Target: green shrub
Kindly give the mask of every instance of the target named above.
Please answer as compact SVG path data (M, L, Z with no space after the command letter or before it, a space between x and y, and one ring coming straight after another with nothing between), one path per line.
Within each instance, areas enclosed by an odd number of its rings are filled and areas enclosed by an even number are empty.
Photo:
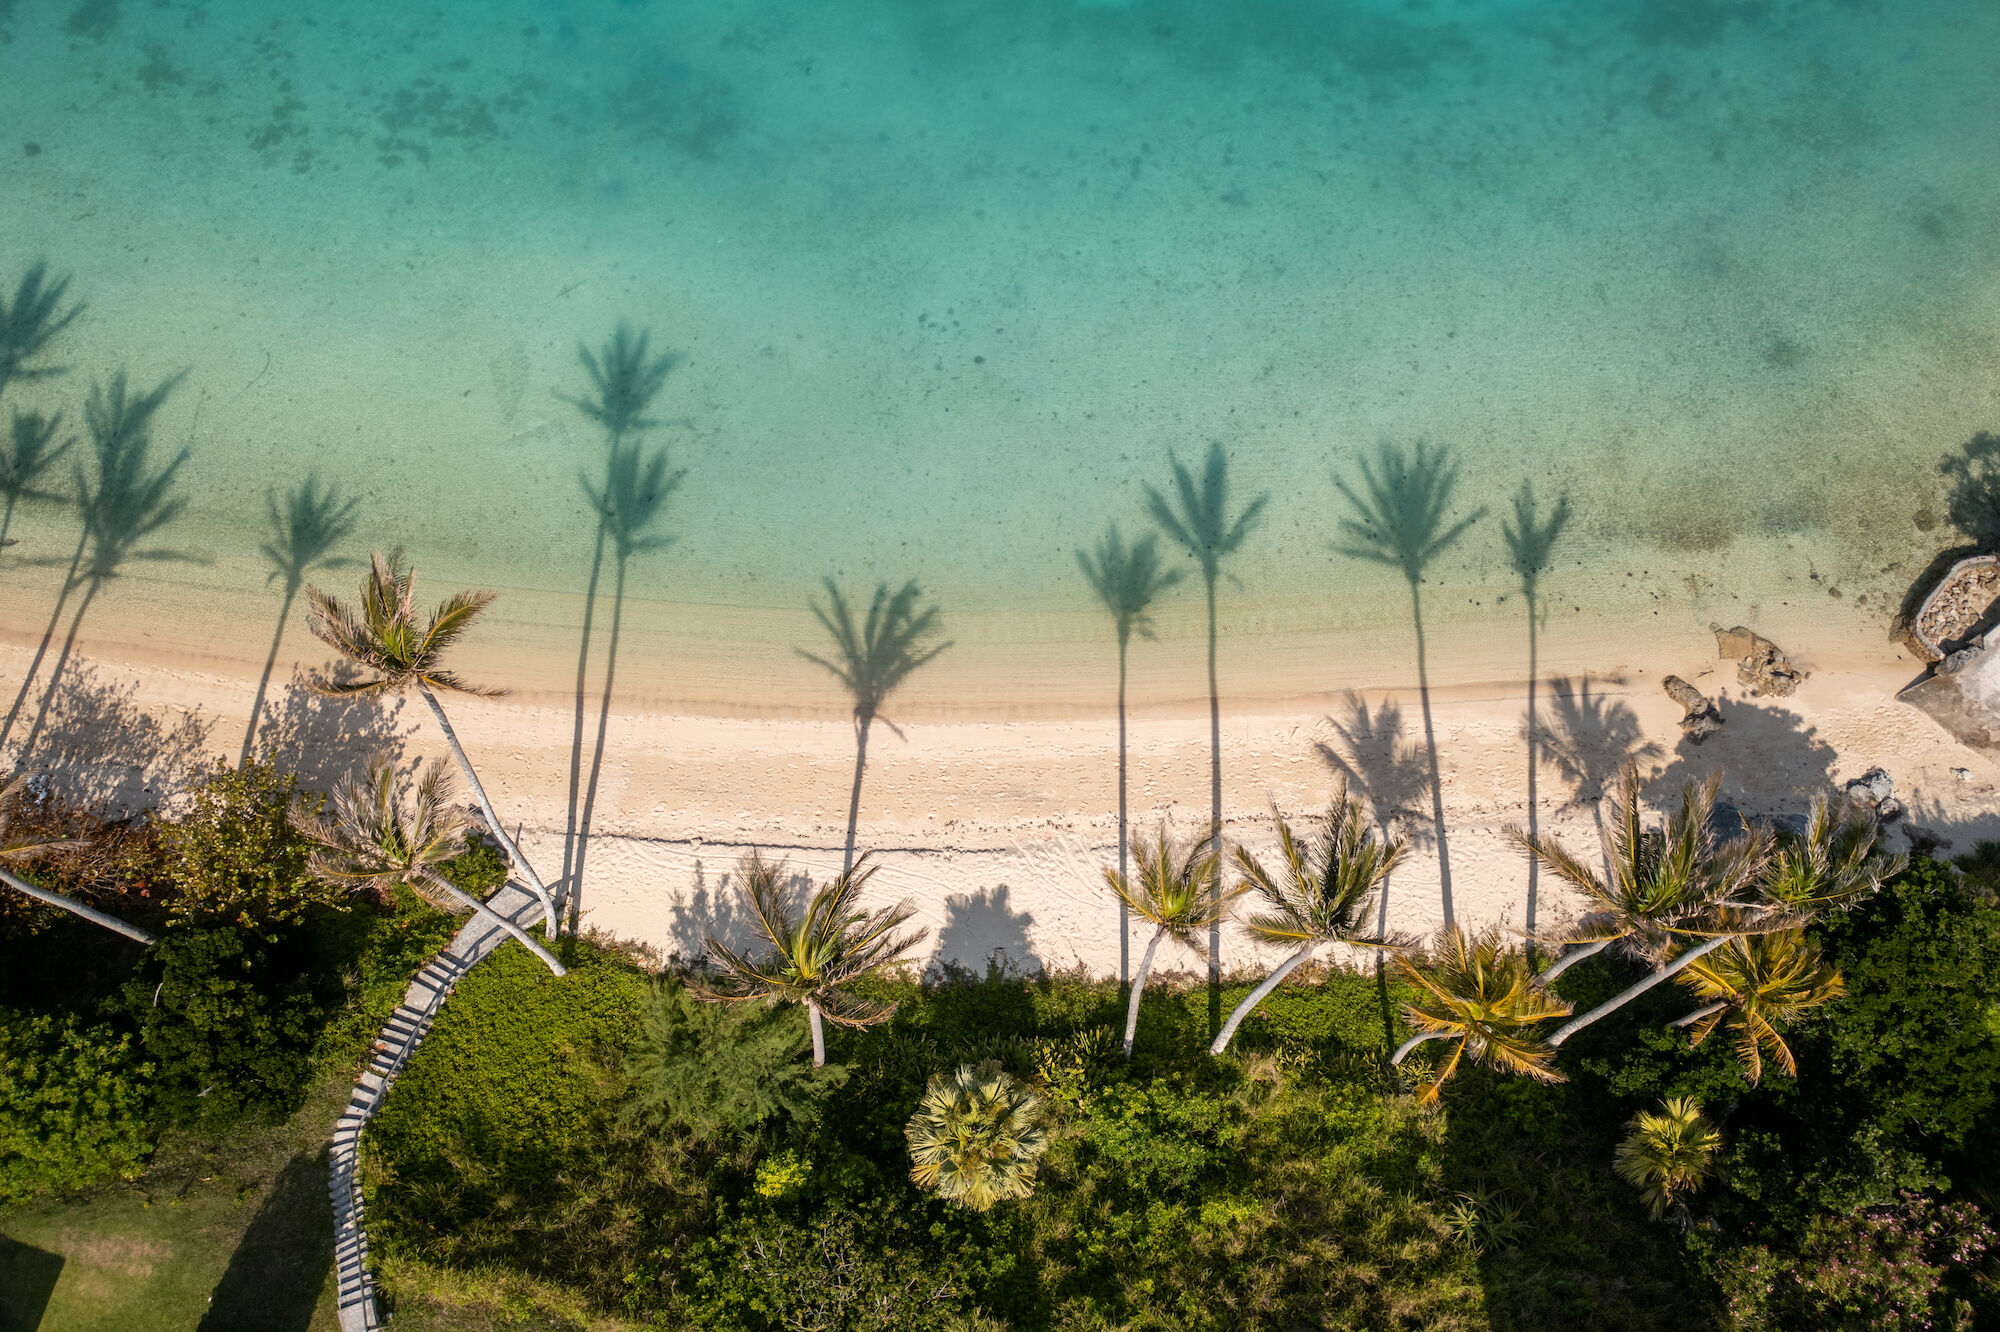
M293 830L287 816L299 797L297 777L264 760L251 760L238 769L219 764L195 786L189 808L180 817L161 823L158 840L161 869L172 886L167 905L173 921L206 926L227 923L250 930L299 921L316 909L344 904L345 896L305 872L310 845Z
M0 1007L0 1203L18 1201L44 1191L73 1192L113 1178L135 1178L151 1154L153 1135L149 1112L151 1066L140 1059L130 1037L106 1025L35 1015Z
M683 1127L701 1136L750 1130L780 1115L802 1122L813 1119L826 1092L845 1078L846 1069L834 1066L814 1071L809 1061L810 1033L797 1007L762 1003L721 1003L699 1001L678 978L670 976L655 981L643 1004L639 1029L625 1066L635 1085L635 1107L659 1128Z

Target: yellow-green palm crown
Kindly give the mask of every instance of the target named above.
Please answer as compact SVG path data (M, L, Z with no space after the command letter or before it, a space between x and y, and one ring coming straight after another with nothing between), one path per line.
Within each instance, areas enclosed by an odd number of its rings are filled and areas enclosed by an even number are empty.
M299 833L316 845L307 865L311 873L326 883L354 892L370 892L384 899L397 884L406 884L430 900L438 896L425 874L463 849L466 819L454 802L452 775L440 759L427 764L407 802L398 788L393 760L386 753L372 754L364 774L350 776L333 791L327 812L311 815L295 812L292 821ZM448 909L457 910L456 903L438 902Z
M1464 1056L1491 1068L1555 1083L1566 1079L1553 1067L1554 1051L1534 1030L1540 1023L1570 1014L1572 1006L1536 985L1530 965L1520 950L1501 946L1497 929L1490 928L1470 937L1456 924L1441 928L1433 943L1428 968L1398 953L1397 964L1409 980L1428 993L1423 1000L1405 1007L1406 1016L1418 1031L1456 1037L1454 1048L1435 1079L1420 1090L1419 1100L1434 1100Z
M306 589L310 631L348 660L375 674L373 678L320 682L320 692L338 695L400 690L414 683L441 690L495 698L504 692L472 686L441 666L442 656L468 629L494 596L488 591L469 591L451 594L426 616L419 613L414 599L415 575L398 554L375 554L361 584L359 602L352 608L314 586Z
M1735 1032L1738 1053L1751 1084L1759 1083L1767 1054L1787 1077L1796 1074L1796 1061L1783 1037L1783 1029L1807 1012L1844 994L1843 978L1799 929L1737 937L1688 966L1676 979L1701 998L1723 1005L1694 1024L1690 1042L1697 1045L1725 1023Z
M933 1074L917 1110L906 1129L912 1160L911 1177L919 1186L936 1189L941 1196L976 1211L985 1211L999 1201L1025 1197L1031 1192L1037 1159L1049 1145L1038 1100L1016 1079L1002 1070L997 1061L988 1060L977 1066L961 1065L953 1075Z
M1308 834L1301 836L1281 814L1276 817L1279 846L1278 868L1273 872L1243 846L1233 853L1244 886L1264 908L1241 919L1245 930L1261 941L1295 947L1310 942L1338 941L1368 947L1408 947L1414 940L1364 934L1377 892L1407 849L1403 838L1378 839L1368 825L1361 804L1350 798L1343 783L1326 814Z
M1215 891L1221 861L1212 836L1183 845L1163 825L1152 840L1137 836L1132 847L1135 871L1121 875L1115 868L1104 869L1107 886L1138 918L1199 955L1206 956L1205 931L1226 917L1230 904L1242 891L1241 887L1222 894Z
M1614 1156L1614 1172L1641 1189L1641 1198L1656 1221L1665 1215L1667 1209L1701 1184L1721 1143L1721 1136L1691 1098L1680 1097L1667 1100L1659 1112L1645 1111L1636 1116Z

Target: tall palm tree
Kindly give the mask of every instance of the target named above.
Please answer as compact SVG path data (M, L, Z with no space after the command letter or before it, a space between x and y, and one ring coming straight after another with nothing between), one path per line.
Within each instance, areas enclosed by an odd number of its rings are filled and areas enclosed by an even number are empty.
M155 936L140 928L94 908L71 897L40 887L10 872L3 866L76 851L81 845L75 837L54 838L22 826L19 806L27 794L33 774L21 772L0 786L0 882L33 899L59 908L148 947L157 941Z
M0 496L4 496L4 509L0 509L0 549L14 542L7 535L17 506L22 499L55 499L58 495L42 486L41 478L73 445L74 439L66 439L60 444L53 443L61 427L61 413L46 417L37 411L22 412L17 409L13 414L9 441L0 448Z
M853 868L861 789L870 729L890 693L913 673L953 644L927 642L937 631L939 609L935 604L918 610L922 592L913 580L891 595L887 582L879 583L864 622L858 626L837 584L829 577L825 581L830 607L811 601L811 609L834 641L836 660L798 649L800 655L830 672L841 681L852 697L857 750L844 855L844 870ZM901 731L884 717L880 719L900 736Z
M1339 523L1347 539L1334 547L1340 554L1399 569L1408 584L1415 630L1421 711L1430 766L1430 787L1440 872L1443 915L1447 925L1455 919L1436 736L1430 702L1420 588L1424 570L1485 514L1483 507L1447 526L1459 470L1448 449L1431 452L1420 442L1408 458L1398 446L1384 442L1374 463L1360 459L1362 494L1336 475L1335 484L1353 512Z
M1527 611L1528 641L1527 700L1525 734L1527 756L1527 834L1532 839L1539 831L1537 728L1538 634L1540 625L1539 580L1549 564L1554 546L1572 514L1567 493L1560 496L1546 519L1539 514L1531 481L1524 480L1513 501L1513 521L1503 523L1503 535L1513 569L1519 579ZM1534 932L1538 905L1538 863L1531 859L1529 864L1525 928L1531 938Z
M771 952L754 958L730 949L711 936L706 939L709 957L722 973L716 982L697 991L697 997L732 1001L771 1000L803 1004L812 1036L815 1068L825 1066L824 1021L859 1029L889 1019L897 1006L863 999L841 988L893 962L927 935L927 929L897 933L915 912L906 902L865 912L858 903L861 892L876 870L866 855L811 895L802 914L796 914L779 863L767 862L754 850L738 864L739 887L756 928Z
M574 694L574 723L562 883L573 896L583 850L578 825L588 666L596 600L609 533L609 519L603 497L612 490L621 454L630 437L660 423L644 415L672 367L671 356L651 356L649 329L634 333L622 322L598 354L579 343L578 356L592 384L588 398L557 394L604 430L606 446L605 474L601 487L594 487L586 474L579 474L579 482L599 516L592 562L586 590Z
M415 689L428 705L458 766L475 794L489 830L543 907L545 932L554 939L558 926L554 904L545 885L497 817L490 800L437 697L437 690L491 698L505 693L471 685L443 667L443 658L493 599L493 593L481 591L458 592L445 598L427 617L420 613L414 600L415 574L398 553L374 554L354 608L314 586L306 589L310 631L344 658L372 674L351 680L321 680L314 685L316 692L335 697Z
M601 528L612 541L615 569L613 607L595 744L575 839L574 855L565 871L569 931L573 934L579 929L584 861L604 754L622 623L622 609L629 563L633 556L667 549L675 539L671 534L649 532L664 513L666 503L685 477L686 469L671 469L665 447L643 456L638 445L614 450L603 489L585 488L601 515Z
M1878 850L1879 824L1874 814L1846 801L1835 803L1823 794L1814 797L1803 830L1778 832L1768 866L1757 884L1764 898L1774 906L1813 915L1834 908L1848 908L1878 890L1881 883L1904 870L1908 858L1901 853L1885 856Z
M1294 948L1290 955L1238 1004L1210 1046L1211 1055L1221 1055L1248 1014L1324 943L1339 943L1384 951L1414 945L1415 940L1368 930L1375 898L1407 847L1403 838L1380 838L1368 827L1361 802L1350 798L1344 784L1318 827L1303 837L1274 809L1282 865L1275 874L1241 845L1233 853L1244 883L1260 901L1262 909L1240 921L1246 931L1261 942Z
M335 788L328 813L305 814L295 805L290 820L301 835L316 845L308 861L308 871L325 883L351 893L369 893L384 901L396 885L405 884L427 901L450 913L468 908L517 939L557 976L565 974L564 967L522 928L446 877L440 867L464 849L466 820L453 801L452 775L440 759L426 764L407 803L397 784L394 762L387 753L378 752L369 758L364 774L350 775Z
M45 350L50 342L82 312L80 304L58 313L70 281L67 276L47 283L45 263L36 262L23 273L11 302L0 296L0 394L15 380L26 381L61 374L63 367L30 365L31 361Z
M86 404L86 421L91 440L93 474L78 466L73 483L82 520L82 537L57 601L57 616L72 591L84 589L23 749L31 751L45 721L86 612L105 583L119 576L127 561L182 558L162 549L140 549L140 543L174 521L185 507L185 500L171 495L178 471L190 455L184 447L162 466L154 468L149 457L151 418L183 376L175 375L150 392L133 397L127 394L125 374L120 370L106 389L93 385ZM21 686L23 699L49 640L46 635Z
M330 556L332 551L353 532L359 501L351 497L342 498L335 487L322 488L317 475L311 475L280 498L275 488L266 492L268 536L259 548L272 567L266 584L283 579L283 593L279 616L253 702L238 764L249 760L268 686L294 601L311 569L339 567L347 562Z
M1572 1006L1540 987L1523 952L1502 946L1497 929L1490 928L1470 937L1454 923L1441 928L1434 942L1428 968L1398 952L1396 962L1406 977L1427 993L1421 1001L1406 1006L1405 1014L1418 1031L1395 1052L1390 1063L1398 1066L1420 1043L1449 1038L1457 1043L1436 1077L1419 1091L1419 1101L1433 1101L1464 1057L1501 1071L1524 1074L1550 1083L1566 1080L1553 1066L1554 1049L1534 1032L1544 1022L1568 1014Z
M1798 928L1730 939L1725 946L1687 967L1678 980L1698 997L1713 1001L1671 1025L1691 1027L1691 1044L1698 1045L1725 1022L1735 1032L1738 1052L1751 1085L1758 1085L1767 1053L1787 1077L1796 1074L1796 1060L1783 1038L1783 1028L1808 1011L1839 997L1844 991L1842 977Z
M1692 1098L1678 1097L1667 1100L1659 1112L1643 1111L1635 1117L1614 1156L1614 1170L1621 1178L1641 1189L1641 1196L1654 1220L1662 1219L1670 1209L1684 1209L1684 1197L1699 1188L1712 1167L1712 1160L1721 1146L1721 1136Z
M1143 991L1161 941L1171 938L1198 956L1209 956L1208 938L1216 931L1238 889L1225 895L1220 885L1218 839L1212 833L1188 844L1179 843L1163 825L1151 843L1142 837L1135 840L1132 850L1138 871L1132 875L1107 868L1104 872L1108 887L1132 916L1154 929L1132 982L1122 1050L1125 1058L1131 1058Z
M932 1074L916 1112L905 1130L912 1160L911 1179L921 1187L935 1189L941 1197L976 1211L987 1211L999 1201L1026 1198L1032 1191L1037 1161L1049 1144L1038 1099L993 1059L976 1065L962 1065L952 1074Z
M1199 484L1187 467L1169 455L1175 479L1175 504L1149 484L1146 489L1150 514L1163 531L1194 559L1201 572L1206 594L1208 638L1207 660L1211 722L1211 836L1220 839L1222 824L1222 791L1217 663L1218 641L1216 587L1223 560L1237 552L1261 516L1269 498L1267 492L1251 500L1233 520L1229 517L1227 457L1220 443L1211 443ZM1211 1028L1220 1024L1220 912L1212 921L1207 952L1210 992Z
M1134 632L1149 640L1154 637L1148 611L1157 595L1182 579L1182 571L1160 569L1155 535L1149 534L1127 549L1115 522L1099 540L1094 553L1078 549L1077 562L1102 604L1113 616L1118 645L1118 691L1117 695L1119 758L1118 785L1118 869L1121 876L1128 871L1127 664L1129 642ZM1120 903L1120 980L1129 979L1129 911Z

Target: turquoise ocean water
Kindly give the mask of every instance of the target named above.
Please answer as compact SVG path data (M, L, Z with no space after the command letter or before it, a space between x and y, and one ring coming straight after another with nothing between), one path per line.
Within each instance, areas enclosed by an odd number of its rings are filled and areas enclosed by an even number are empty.
M1400 574L1337 555L1344 479L1383 442L1450 450L1460 468L1450 516L1486 515L1424 571L1435 680L1518 679L1523 631L1500 526L1523 479L1574 511L1545 582L1549 666L1609 669L1745 618L1807 656L1881 649L1888 610L1949 530L1940 464L2000 416L2000 4L1768 0L1113 0L280 5L176 0L0 0L0 283L43 259L88 307L53 350L70 373L9 390L8 402L81 414L87 385L125 369L135 388L186 371L154 423L156 454L187 448L180 512L92 605L83 650L256 671L279 599L262 554L268 494L313 476L359 502L348 554L400 543L435 587L471 581L504 593L483 641L492 682L560 692L573 655L596 523L578 481L601 467L601 436L561 395L586 388L576 351L628 321L674 358L648 440L689 470L662 526L675 543L630 561L625 650L634 705L756 711L777 698L839 706L791 646L814 635L804 604L821 579L923 581L958 644L914 698L965 709L1103 706L1109 635L1073 559L1111 519L1147 531L1143 489L1220 443L1236 501L1271 496L1220 589L1231 698L1279 699L1409 678L1409 604ZM38 640L76 530L71 512L47 502L24 510L0 559L0 628L15 645ZM1161 647L1134 658L1142 698L1199 698L1202 602L1192 579L1161 603Z

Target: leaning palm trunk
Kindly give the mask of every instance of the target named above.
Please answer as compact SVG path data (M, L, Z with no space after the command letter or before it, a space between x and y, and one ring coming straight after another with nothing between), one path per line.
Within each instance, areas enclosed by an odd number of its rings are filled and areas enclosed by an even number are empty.
M1447 1031L1420 1032L1402 1044L1394 1053L1389 1062L1392 1067L1397 1066L1413 1051L1420 1045L1430 1041L1453 1038L1455 1033Z
M546 935L553 939L559 930L553 899L532 866L499 821L481 780L462 747L444 710L430 687L420 680L415 683L419 692L429 706L446 740L449 749L472 789L488 827L511 861L520 868L543 910Z
M560 977L566 974L565 968L525 930L476 896L459 887L433 869L427 867L420 872L421 880L449 900L472 911L497 926L522 943L524 947L547 966L553 974Z
M1536 983L1545 986L1551 983L1573 965L1601 952L1613 943L1614 939L1602 939L1579 945L1564 952L1555 962L1538 974Z
M1693 947L1663 967L1653 972L1604 1003L1567 1023L1549 1038L1550 1046L1559 1046L1574 1033L1617 1010L1647 991L1670 978L1695 961L1730 941L1736 935L1722 934Z
M1239 1026L1249 1013L1297 968L1310 958L1319 941L1311 941L1302 945L1236 1006L1211 1045L1210 1054L1219 1056L1226 1050Z
M102 927L120 934L141 944L150 946L156 942L156 937L139 928L68 897L36 886L1 869L0 882L31 898L59 908Z
M1122 1049L1123 1057L1129 1060L1133 1050L1144 987L1158 947L1167 931L1157 929L1144 953L1139 967L1132 982Z

